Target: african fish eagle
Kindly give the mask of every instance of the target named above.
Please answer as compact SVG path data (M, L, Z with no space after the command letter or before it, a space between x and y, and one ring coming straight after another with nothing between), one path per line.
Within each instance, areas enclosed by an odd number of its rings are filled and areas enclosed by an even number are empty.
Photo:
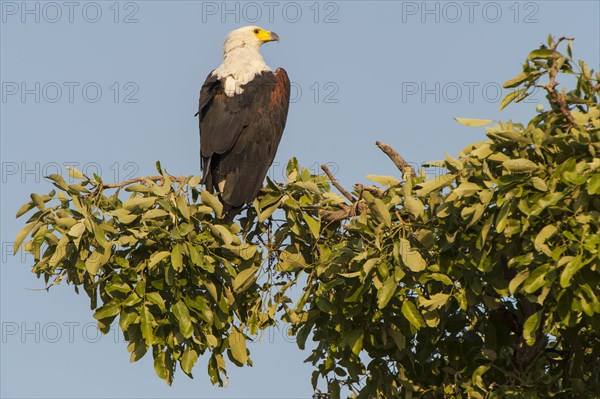
M209 74L200 91L199 108L200 148L204 183L209 192L217 191L224 206L224 214L229 221L246 205L257 197L269 168L273 162L286 122L290 96L290 83L285 69L279 68L274 72L266 64L259 51L261 45L267 42L280 40L278 35L256 26L247 26L232 31L227 35L223 48L223 63Z

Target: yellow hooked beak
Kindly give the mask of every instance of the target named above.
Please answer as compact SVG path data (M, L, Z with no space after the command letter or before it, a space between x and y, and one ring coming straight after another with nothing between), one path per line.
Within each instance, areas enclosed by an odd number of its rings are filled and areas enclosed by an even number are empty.
M264 43L272 41L279 41L279 37L276 33L263 30L264 29L255 29L254 33L259 40Z

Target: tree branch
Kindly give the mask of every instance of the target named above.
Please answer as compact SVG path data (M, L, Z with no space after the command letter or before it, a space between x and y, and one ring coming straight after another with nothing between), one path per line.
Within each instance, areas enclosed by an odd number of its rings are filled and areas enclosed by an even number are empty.
M330 170L325 164L321 164L320 166L322 170L326 173L332 183L338 190L341 193L351 202L355 202L356 200L347 190L343 188L335 178Z
M160 175L155 176L148 176L137 178L131 179L118 183L109 183L111 184L101 183L97 184L96 186L104 188L122 188L131 184L136 183L142 183L148 181L148 180L156 182L159 181L164 181L164 176ZM168 175L169 179L181 183L185 183L186 179L185 177L180 177ZM93 181L89 179L89 177L88 180Z
M553 45L551 49L553 53L552 64L549 70L549 84L540 86L548 92L551 101L560 111L567 120L570 126L575 126L575 121L573 116L569 110L565 100L566 88L559 94L555 89L559 83L555 81L558 70L556 63L558 55L557 54L557 48L560 43L565 40L573 40L575 39L562 36Z
M376 145L388 156L400 171L404 174L407 169L411 171L413 176L416 175L414 170L406 160L400 155L394 149L388 145L379 141L376 141Z
M380 188L375 186L366 185L358 184L358 182L355 186L358 191L367 191L379 198L383 197L385 192L385 191Z
M339 205L341 209L335 210L321 210L320 215L323 220L331 221L340 220L355 216L363 210L368 208L365 203L354 198L347 190L343 188L326 165L322 164L321 168L327 175L336 189L346 197L351 203L351 205L343 204ZM376 144L394 163L403 174L408 170L415 176L415 171L404 158L388 145L377 140ZM380 198L384 195L384 190L374 186L367 186L360 184L356 184L355 187L358 191L367 191Z
M340 204L341 209L337 210L321 210L319 213L322 220L330 222L342 220L346 219L355 215L354 208L353 206L349 206L345 204Z

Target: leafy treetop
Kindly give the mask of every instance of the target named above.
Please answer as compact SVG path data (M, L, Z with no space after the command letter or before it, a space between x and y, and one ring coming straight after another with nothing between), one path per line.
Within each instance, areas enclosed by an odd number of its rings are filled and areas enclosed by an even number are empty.
M359 398L462 398L598 397L600 393L600 234L600 107L598 103L600 76L572 58L570 38L564 55L557 49L566 38L548 39L548 44L530 52L519 75L504 84L513 89L500 106L524 100L536 86L545 89L551 109L542 110L527 124L500 122L486 129L487 139L468 146L459 154L414 170L389 145L377 144L401 170L399 176L368 176L376 185L345 190L325 166L323 175L312 175L293 159L288 163L286 183L268 181L260 196L237 223L225 224L219 199L200 187L200 177L173 177L158 167L158 175L110 185L71 169L72 185L59 175L47 176L56 188L47 195L33 194L16 216L34 211L14 243L35 255L34 273L51 286L64 281L89 295L99 329L106 334L117 319L134 362L151 350L157 375L171 384L177 364L189 377L199 356L208 355L208 374L213 384L225 384L228 361L238 366L252 365L246 343L267 328L285 322L302 350L311 336L309 361L316 367L311 381L316 390L320 378L326 381L328 393L315 396L339 398L343 392ZM576 88L559 90L557 76L574 76ZM456 119L467 126L489 126L493 120ZM445 174L431 177L425 171L427 166L444 168ZM292 301L287 289L301 285L301 297ZM343 196L332 192L332 184Z

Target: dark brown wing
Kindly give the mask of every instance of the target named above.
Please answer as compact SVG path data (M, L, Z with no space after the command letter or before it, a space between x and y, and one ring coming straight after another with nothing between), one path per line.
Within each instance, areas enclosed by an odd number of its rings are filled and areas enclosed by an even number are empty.
M248 124L251 117L251 106L253 99L252 93L244 93L230 97L225 94L221 81L210 73L202 87L200 94L198 115L199 113L201 156L208 157L215 153L221 154L229 149L236 140L243 128Z
M220 196L226 210L234 214L245 204L255 199L259 192L269 168L273 161L284 129L289 105L290 83L286 72L280 68L275 73L267 72L258 75L243 87L243 93L230 97L226 96L219 81L209 76L201 91L199 108L200 120L201 154L203 163L204 179L207 189L221 191L218 184L225 182Z

